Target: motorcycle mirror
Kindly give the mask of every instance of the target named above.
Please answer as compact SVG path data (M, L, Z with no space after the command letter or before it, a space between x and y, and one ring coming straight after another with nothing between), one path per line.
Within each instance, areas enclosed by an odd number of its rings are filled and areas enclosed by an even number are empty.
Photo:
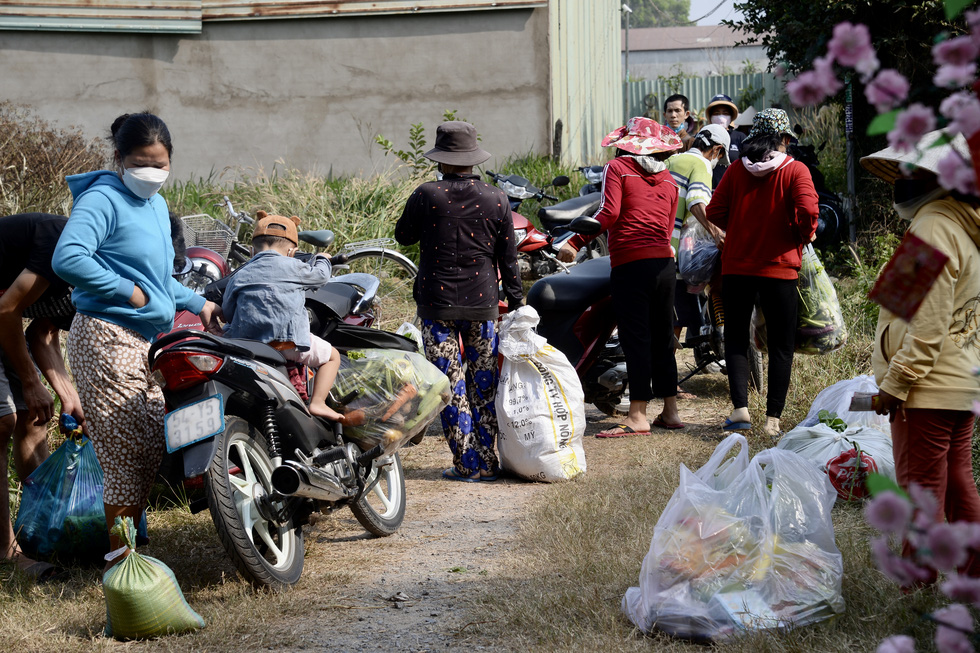
M804 129L800 124L796 124L793 131L799 136L802 136L804 133Z
M553 186L557 187L569 185L570 181L569 177L563 175L555 177L551 184Z
M598 234L602 231L601 222L590 216L580 216L572 221L569 225L568 228L572 231L579 234L588 235Z

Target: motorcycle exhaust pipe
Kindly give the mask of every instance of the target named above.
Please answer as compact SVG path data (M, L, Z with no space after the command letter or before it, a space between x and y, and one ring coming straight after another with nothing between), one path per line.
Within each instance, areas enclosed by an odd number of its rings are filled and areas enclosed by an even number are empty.
M356 493L355 489L345 487L335 476L317 468L311 467L295 461L287 460L273 471L271 479L274 490L285 496L296 496L327 501L334 501L349 498Z

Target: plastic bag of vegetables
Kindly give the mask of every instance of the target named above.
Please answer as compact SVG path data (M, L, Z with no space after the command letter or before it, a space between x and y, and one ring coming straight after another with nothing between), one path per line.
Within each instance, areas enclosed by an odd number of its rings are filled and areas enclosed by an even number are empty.
M90 440L86 437L70 415L63 415L61 419L62 430L68 439L24 481L20 506L14 527L18 543L28 556L36 559L69 562L98 563L108 550L109 542L102 497L103 489L103 473Z
M807 245L803 250L802 263L798 283L798 304L797 327L795 338L795 352L802 354L826 354L840 348L846 341L847 333L836 291L827 273L811 245ZM763 352L767 352L767 333L765 317L760 307L756 305L753 313L751 331L757 349Z
M382 444L386 453L391 453L428 426L451 399L449 378L419 353L379 349L350 350L342 359L331 395L334 408L344 414L344 433L365 451Z
M825 354L840 348L845 343L847 336L846 328L836 292L830 278L816 254L812 245L807 245L803 250L802 260L798 288L799 298L796 352L806 354Z
M680 235L677 258L679 273L686 283L692 286L699 286L708 282L717 268L719 257L719 251L715 242L708 232L697 220L693 219L688 219Z
M695 473L681 464L679 485L656 524L650 548L642 564L638 587L629 588L622 602L623 611L642 631L657 629L683 638L718 641L749 630L786 629L827 619L843 611L841 555L835 544L830 512L837 496L826 475L799 455L778 449L763 450L749 461L746 438L735 433L719 444L707 463ZM729 455L738 445L738 454L729 459Z

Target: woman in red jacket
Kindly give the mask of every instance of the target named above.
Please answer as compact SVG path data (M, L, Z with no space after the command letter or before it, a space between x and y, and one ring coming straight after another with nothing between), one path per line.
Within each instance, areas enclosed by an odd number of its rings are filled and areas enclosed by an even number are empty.
M634 117L623 127L606 136L601 146L618 148L616 157L604 168L602 186L603 198L595 217L608 233L611 267L612 302L616 313L619 336L627 366L630 400L629 414L621 424L600 433L596 437L620 437L632 434L649 434L647 403L655 397L664 399L664 411L652 422L655 427L671 429L683 428L676 406L677 376L673 347L673 311L675 280L674 254L670 242L678 201L678 189L664 161L673 152L681 148L681 141L673 131L648 118ZM571 261L581 246L594 236L572 237L563 247L559 255L562 260Z
M725 350L733 411L722 427L726 430L746 430L752 427L747 402L749 328L753 308L758 301L766 320L769 361L765 434L776 435L790 380L797 322L797 286L803 246L813 239L817 227L818 197L806 166L784 154L792 136L787 114L779 109L766 109L755 116L749 137L742 145L742 158L732 164L714 193L707 209L707 219L727 232L721 257L723 303L726 317Z

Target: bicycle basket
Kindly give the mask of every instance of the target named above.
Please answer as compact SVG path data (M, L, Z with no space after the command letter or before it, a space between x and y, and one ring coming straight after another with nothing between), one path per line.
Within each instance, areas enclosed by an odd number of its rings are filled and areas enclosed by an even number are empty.
M203 247L213 250L223 258L227 257L235 237L231 227L207 214L195 214L181 218L185 240L187 247Z

